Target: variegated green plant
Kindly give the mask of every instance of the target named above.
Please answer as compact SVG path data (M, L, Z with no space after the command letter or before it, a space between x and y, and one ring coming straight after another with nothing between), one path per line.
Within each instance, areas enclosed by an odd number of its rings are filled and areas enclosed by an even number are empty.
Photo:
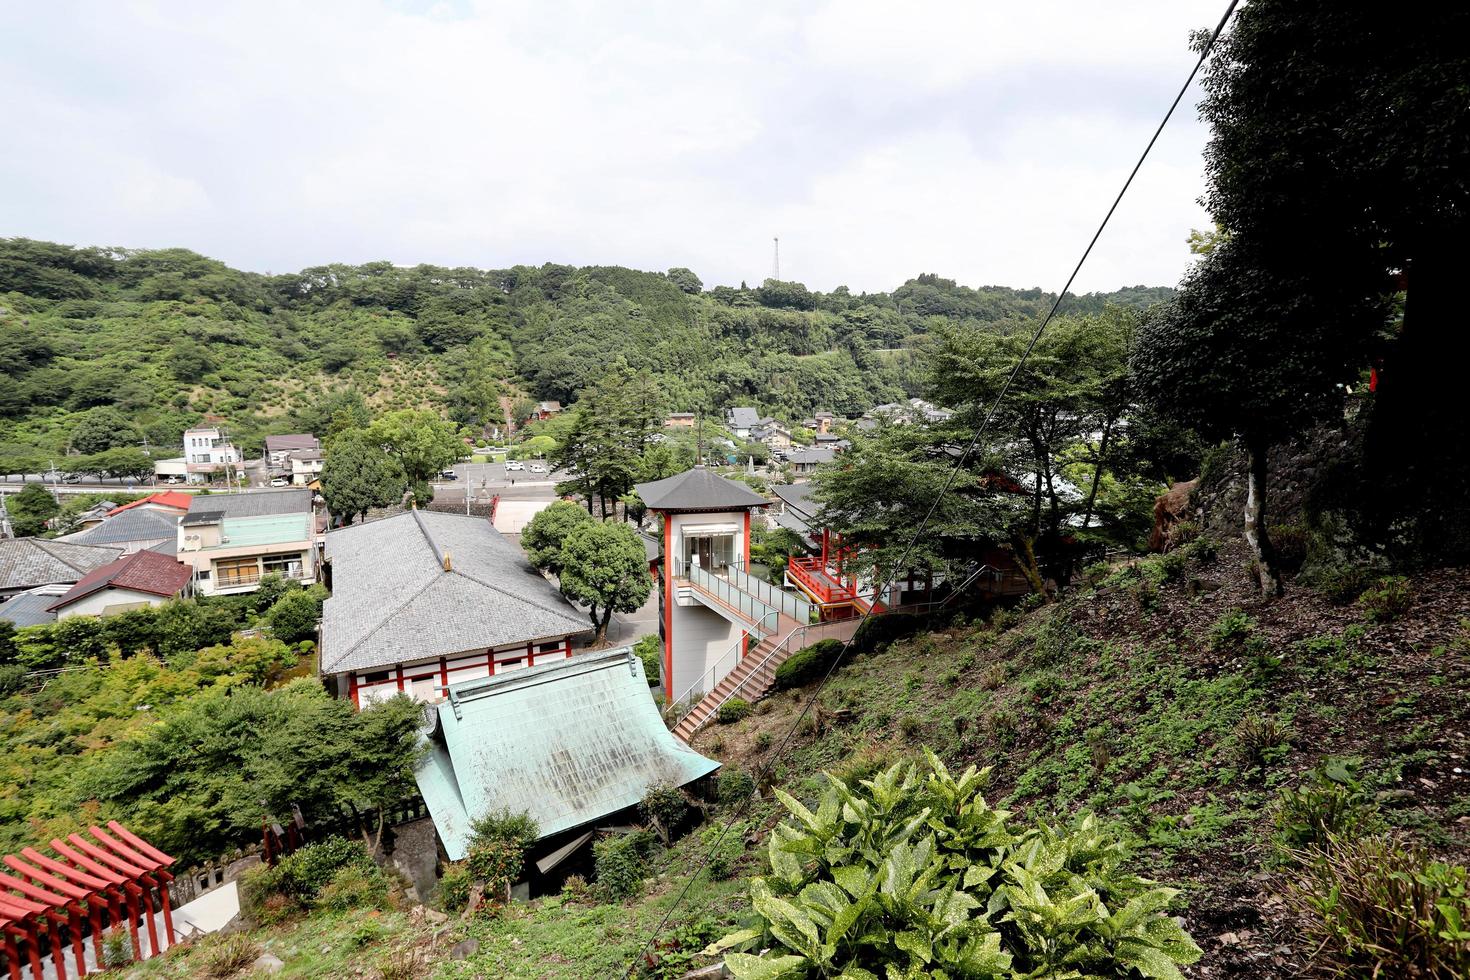
M1018 827L1007 811L991 809L980 794L990 771L971 768L957 778L927 749L927 772L903 762L852 787L833 776L815 813L786 793L777 793L794 818L777 825L769 840L770 875L752 880L751 901L756 924L714 943L706 953L724 953L726 965L737 980L805 980L830 977L845 980L1085 980L1089 978L1180 978L1179 965L1197 961L1201 951L1167 911L1178 892L1118 870L1127 853L1121 843L1086 812L1069 826Z

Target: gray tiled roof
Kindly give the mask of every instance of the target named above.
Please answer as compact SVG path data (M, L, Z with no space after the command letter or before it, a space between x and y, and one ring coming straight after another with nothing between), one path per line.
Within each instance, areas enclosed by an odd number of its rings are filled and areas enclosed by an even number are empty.
M754 407L736 407L727 410L727 420L730 425L739 428L749 428L760 423L760 415Z
M647 507L652 510L700 510L737 509L764 506L768 501L744 484L720 476L700 465L682 473L665 479L636 485L635 489Z
M331 564L332 596L324 603L321 666L326 674L378 667L590 631L590 622L565 600L486 519L444 513L413 511L374 522L341 528L326 534L326 558ZM451 571L443 569L447 556Z
M265 447L267 452L283 452L291 450L309 450L319 448L320 443L314 435L308 434L283 434L265 436Z
M167 541L172 542L176 540L178 519L176 515L141 507L124 511L87 530L64 536L57 539L73 543L91 545L109 545L143 541Z
M819 508L818 504L811 498L816 485L809 482L775 485L770 489L792 510L796 510L807 516L814 515Z
M87 573L120 557L121 549L26 537L0 541L0 590L26 589L45 584L76 582Z
M831 463L835 458L837 450L827 447L808 448L793 450L788 456L788 461L793 464L812 464Z
M313 491L303 488L298 489L258 491L254 492L196 495L190 503L189 514L194 515L200 512L218 512L225 518L249 517L295 513L309 513L312 508Z
M8 600L0 603L0 620L8 620L17 627L40 625L56 621L56 614L47 610L65 590L66 586L46 586L33 590L17 594Z

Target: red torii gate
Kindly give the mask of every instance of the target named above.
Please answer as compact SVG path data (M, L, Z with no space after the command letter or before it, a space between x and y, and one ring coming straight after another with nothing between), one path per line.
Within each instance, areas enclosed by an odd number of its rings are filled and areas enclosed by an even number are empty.
M105 829L91 825L86 836L78 832L50 842L55 858L27 846L17 855L4 855L5 872L0 872L0 943L11 980L21 980L23 957L34 980L42 977L43 936L59 979L68 977L64 954L67 934L77 977L87 976L83 939L90 930L96 970L103 967L103 934L126 923L134 960L152 957L175 942L168 888L174 876L165 869L175 861L113 820ZM162 913L166 945L160 946L156 922L156 914ZM146 957L139 937L140 919L148 934Z

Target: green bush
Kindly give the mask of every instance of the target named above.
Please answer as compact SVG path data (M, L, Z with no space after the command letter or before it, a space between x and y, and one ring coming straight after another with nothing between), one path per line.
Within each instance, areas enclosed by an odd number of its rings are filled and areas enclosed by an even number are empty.
M751 704L743 698L733 697L721 704L717 712L717 721L721 724L734 724L748 717L751 712Z
M1242 646L1250 636L1255 627L1254 619L1239 609L1225 614L1212 625L1209 635L1209 645L1216 650L1224 650Z
M320 842L306 845L279 861L276 868L281 878L280 892L294 899L308 901L315 898L322 889L328 885L339 871L346 868L377 869L375 864L362 843L340 837L333 837Z
M743 768L723 768L717 778L716 791L717 798L721 804L729 805L742 802L750 797L755 792L756 786L753 776Z
M705 951L711 955L742 948L760 953L727 952L725 964L737 980L782 976L924 977L1179 976L1176 964L1196 962L1202 952L1167 913L1179 892L1120 871L1126 847L1085 812L1068 826L1025 826L990 808L979 792L990 771L971 768L957 778L928 750L926 771L902 762L855 786L832 778L816 813L778 790L779 797L797 819L780 824L769 837L770 875L752 879L750 894L756 925L725 937Z
M824 677L843 649L842 640L827 639L798 650L776 668L775 686L778 691L808 685Z
M594 844L594 863L597 889L606 900L619 900L638 893L648 873L655 842L653 834L642 829L627 833L608 836Z
M648 789L640 803L640 812L644 819L652 823L665 844L669 844L689 819L692 809L688 799L679 787L671 785L657 785Z
M880 647L900 638L912 635L928 623L928 617L913 615L884 615L870 617L859 628L850 642L852 650L858 652L871 653Z
M361 843L334 836L322 842L307 845L280 859L275 867L261 866L251 869L242 877L239 890L241 906L251 918L262 924L278 921L296 909L316 905L326 895L335 907L355 907L345 904L361 899L368 904L381 904L387 897L387 884L378 868Z
M733 875L736 863L745 851L745 837L751 828L748 821L737 821L726 830L725 824L714 824L704 829L700 835L702 848L708 856L706 870L711 880L725 880Z
M535 819L527 812L514 813L502 810L489 813L472 820L470 830L471 844L479 844L503 841L508 842L521 849L527 849L540 838L540 829Z
M26 675L26 670L23 666L16 664L0 665L0 696L5 696L20 690L24 683Z
M345 866L337 870L326 885L320 889L313 904L315 908L338 912L363 908L385 908L388 900L389 882L380 869L374 864L363 866L354 864Z
M1299 856L1305 850L1330 848L1334 842L1351 840L1377 833L1384 825L1371 796L1358 779L1353 764L1345 760L1328 759L1312 772L1297 788L1282 787L1275 816L1276 842L1290 856Z
M1386 836L1339 842L1328 852L1318 852L1303 866L1287 891L1288 902L1306 919L1308 939L1324 965L1341 977L1413 977L1440 980L1470 976L1470 878L1465 867L1430 861L1421 853Z
M1246 715L1240 719L1234 730L1237 758L1244 765L1250 767L1278 761L1288 753L1293 733L1290 726L1272 715Z
M663 644L660 638L654 633L643 637L634 645L633 652L639 657L643 664L647 681L650 687L658 685L662 674Z
M469 895L474 879L468 868L462 863L455 863L448 866L438 880L438 905L445 912L453 913L462 910L468 903Z
M289 593L302 590L301 583L294 579L288 579L279 573L273 572L262 576L259 580L256 591L251 594L254 610L258 612L264 612Z
M525 850L509 840L493 839L470 844L466 859L466 865L472 880L485 882L487 898L503 897L504 891L519 880L524 870Z
M315 637L321 612L321 598L313 589L287 592L268 609L267 617L273 637L287 643L295 643Z
M1357 604L1363 611L1366 618L1371 622L1379 623L1388 622L1401 617L1411 605L1411 592L1408 579L1403 576L1386 576L1379 579L1358 597Z

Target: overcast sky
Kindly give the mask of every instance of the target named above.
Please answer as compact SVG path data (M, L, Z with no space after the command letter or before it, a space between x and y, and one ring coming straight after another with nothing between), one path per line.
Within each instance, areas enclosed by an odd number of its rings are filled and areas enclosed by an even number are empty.
M926 270L975 285L1058 288L1193 62L1187 34L1217 21L1222 0L834 1L829 3L425 2L366 0L224 3L48 0L0 7L4 150L0 154L0 234L84 244L191 248L245 269L278 273L329 262L389 261L491 267L548 262L692 268L710 285L771 276L773 236L781 237L781 275L820 289L887 290ZM1199 205L1204 137L1191 97L1171 123L1078 281L1081 290L1175 283L1189 260L1184 238L1207 221Z

